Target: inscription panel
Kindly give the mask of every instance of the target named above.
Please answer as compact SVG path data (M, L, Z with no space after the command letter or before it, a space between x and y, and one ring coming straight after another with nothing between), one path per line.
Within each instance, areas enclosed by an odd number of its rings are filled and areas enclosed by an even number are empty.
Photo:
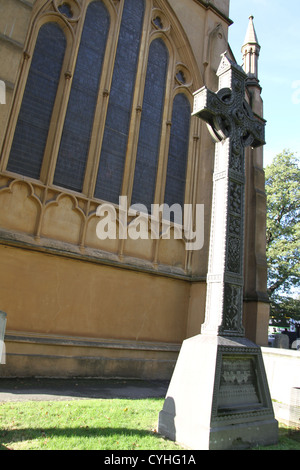
M218 406L217 413L218 415L227 414L231 412L240 412L247 411L250 407L253 411L253 407L258 408L262 406L262 404L259 398L255 369L255 358L250 356L243 357L223 356L220 378L220 382L218 398Z

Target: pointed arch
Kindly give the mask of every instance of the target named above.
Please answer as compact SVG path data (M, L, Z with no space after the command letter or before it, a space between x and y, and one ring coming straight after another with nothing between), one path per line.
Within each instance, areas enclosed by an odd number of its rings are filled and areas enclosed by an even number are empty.
M173 102L172 119L169 148L166 182L164 202L170 206L174 204L180 204L183 208L184 202L187 164L189 144L191 113L191 106L188 99L184 93L176 94Z
M59 83L66 47L66 39L63 31L57 22L47 22L41 26L38 35L24 93L22 103L17 122L11 149L7 169L13 172L37 179L40 179L40 173L44 155L52 113Z
M164 106L166 85L166 81L169 59L169 52L162 38L157 38L150 43L149 54L143 101L140 131L137 151L134 180L131 201L133 204L140 203L146 205L149 211L154 199L157 170Z
M95 197L113 202L118 203L122 185L131 114L133 97L136 78L137 67L145 8L145 0L125 0L115 62L104 133L97 179L95 190Z
M78 191L82 190L94 119L96 105L97 103L98 91L110 22L109 13L102 1L93 1L88 7L86 14L72 85L61 141L59 150L54 179L54 184L70 189Z

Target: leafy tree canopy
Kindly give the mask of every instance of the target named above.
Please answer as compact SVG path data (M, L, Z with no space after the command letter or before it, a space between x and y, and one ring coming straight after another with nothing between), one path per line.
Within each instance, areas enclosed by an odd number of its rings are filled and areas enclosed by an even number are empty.
M294 293L299 293L300 281L300 170L299 159L291 152L285 150L274 158L273 162L265 168L266 180L267 208L267 256L269 269L268 274L268 291L271 301L271 314L277 317L284 314L300 321L300 301Z

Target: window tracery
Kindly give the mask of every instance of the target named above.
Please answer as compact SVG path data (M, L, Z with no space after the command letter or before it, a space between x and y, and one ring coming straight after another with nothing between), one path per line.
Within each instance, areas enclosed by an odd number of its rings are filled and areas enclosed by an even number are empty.
M88 223L101 200L116 203L120 195L127 195L129 203L142 203L150 209L152 203L177 203L192 202L192 191L186 188L186 181L193 181L193 161L196 126L192 126L191 110L192 92L200 86L192 72L197 67L181 55L180 41L184 43L185 37L179 34L180 28L161 0L54 0L45 2L38 0L25 47L24 57L9 125L10 131L4 146L1 170L11 178L27 177L32 185L49 191L41 199L42 207L56 198L55 194L71 194L86 217L81 233L83 245ZM52 104L44 109L48 120L44 127L44 140L37 159L33 158L38 139L28 130L28 144L18 123L34 104L31 99L26 99L27 87L31 87L31 78L38 55L53 69L56 62L56 86L52 80L52 96L50 101L50 86L38 91ZM51 39L55 47L46 47L40 54L39 37L49 28L54 30ZM37 226L37 234L43 231L43 209ZM21 164L22 154L27 155L27 169ZM24 114L22 108L30 101ZM37 107L38 119L42 115ZM22 141L23 154L19 149ZM55 51L60 43L60 52ZM20 101L22 107L17 111ZM34 171L29 168L34 164Z

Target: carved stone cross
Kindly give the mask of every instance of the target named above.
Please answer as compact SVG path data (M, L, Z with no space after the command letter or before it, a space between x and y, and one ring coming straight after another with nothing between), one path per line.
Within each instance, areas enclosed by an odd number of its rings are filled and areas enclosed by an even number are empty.
M255 116L245 99L245 83L246 75L241 67L232 62L224 52L217 74L219 78L219 91L215 93L204 87L195 93L193 114L206 121L211 134L216 142L214 175L213 180L213 196L208 273L207 280L207 296L205 320L201 330L202 334L212 334L224 336L244 336L244 330L242 324L243 300L243 266L244 230L245 146L257 147L264 144L265 122L262 118Z
M158 429L159 433L192 449L201 450L221 450L234 449L240 446L270 445L276 443L278 438L278 424L275 419L261 349L245 337L242 324L243 302L244 203L245 169L245 147L250 145L256 147L264 144L265 121L254 114L245 100L245 84L246 74L224 54L217 73L219 77L219 90L216 94L205 87L195 93L195 104L193 114L206 121L216 142L209 261L207 284L206 316L199 335L187 339L183 342L167 393L163 408L159 415Z

